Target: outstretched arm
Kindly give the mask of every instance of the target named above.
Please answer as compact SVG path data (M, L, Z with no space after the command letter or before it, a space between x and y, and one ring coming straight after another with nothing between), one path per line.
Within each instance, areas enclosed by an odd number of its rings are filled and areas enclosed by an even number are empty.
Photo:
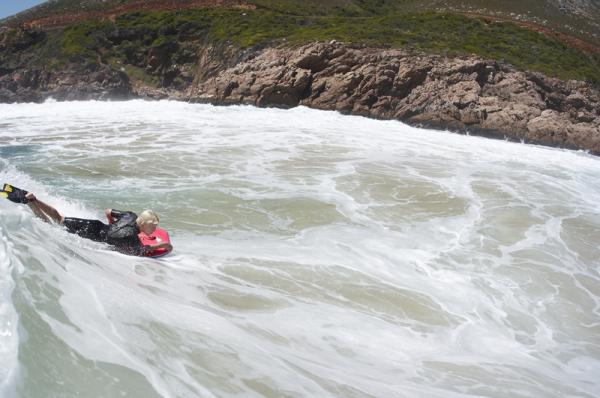
M55 208L36 198L33 193L29 192L25 197L29 200L28 204L36 216L48 223L51 220L59 224L63 224L64 218Z

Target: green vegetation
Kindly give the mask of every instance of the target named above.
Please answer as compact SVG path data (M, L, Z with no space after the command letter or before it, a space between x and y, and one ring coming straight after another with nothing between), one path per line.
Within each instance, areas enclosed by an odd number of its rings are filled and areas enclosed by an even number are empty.
M268 45L297 45L308 42L333 40L392 48L409 48L451 56L471 54L508 62L523 70L532 70L565 79L577 79L600 83L600 56L592 55L570 47L558 41L511 23L490 22L480 18L470 18L457 14L429 12L398 12L400 1L384 0L351 1L347 0L329 1L326 7L319 7L317 0L308 0L302 5L295 0L277 1L256 1L261 7L255 10L224 8L202 9L171 12L136 12L117 17L115 21L87 20L68 27L60 34L49 38L60 51L59 58L71 59L75 57L87 59L98 58L124 65L144 66L141 60L153 49L169 43L198 43L208 40L232 43L243 48ZM136 69L136 76L145 73L143 69ZM312 15L308 15L308 9L313 10ZM172 57L182 56L173 52Z
M88 25L79 24L66 28L60 40L60 45L61 53L67 56L91 56L93 53L93 45L94 43L92 38L93 28Z
M572 1L568 2L552 0L409 0L245 0L246 3L252 4L261 9L288 15L335 16L369 16L378 15L382 16L399 13L418 13L430 11L459 12L477 13L483 15L495 16L538 23L553 29L600 45L600 7L592 1ZM16 24L29 20L51 16L62 16L82 12L103 12L117 6L125 7L132 2L139 6L141 0L51 0L13 17L0 21L0 25L5 23ZM169 4L178 3L184 6L195 0L169 0ZM144 2L146 5L160 3L160 0L149 0Z
M129 65L125 65L124 70L127 75L132 82L142 82L148 86L153 87L159 87L160 83L156 77L148 75L143 69L135 66Z
M578 79L600 83L600 57L585 53L543 35L510 23L491 23L479 18L470 18L455 14L441 13L396 14L384 16L352 17L335 16L329 17L288 15L266 10L247 11L220 9L179 13L152 13L140 15L136 18L126 17L117 19L117 26L145 26L151 31L159 31L176 39L180 25L197 32L205 32L213 40L230 41L241 47L263 45L271 42L297 44L318 40L335 40L396 48L407 47L425 51L450 55L474 54L487 58L506 61L523 70L529 69L566 79Z

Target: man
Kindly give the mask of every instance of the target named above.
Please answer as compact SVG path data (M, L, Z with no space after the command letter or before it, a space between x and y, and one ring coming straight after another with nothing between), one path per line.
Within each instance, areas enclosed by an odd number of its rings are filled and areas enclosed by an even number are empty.
M105 242L112 246L118 251L125 254L139 256L148 256L153 257L169 253L173 249L167 232L157 227L159 220L157 214L150 210L143 211L139 217L134 212L109 209L104 210L109 224L106 224L99 220L64 217L53 207L40 200L32 193L12 186L5 183L3 189L0 194L13 202L27 204L37 217L48 223L53 222L65 226L67 231L97 242Z

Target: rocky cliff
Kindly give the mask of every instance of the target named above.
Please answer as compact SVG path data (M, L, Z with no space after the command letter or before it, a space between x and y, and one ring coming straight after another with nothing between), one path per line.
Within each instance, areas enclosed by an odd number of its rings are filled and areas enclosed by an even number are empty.
M155 99L165 98L219 104L246 104L289 108L300 105L383 119L396 119L415 125L566 148L581 149L600 155L600 94L597 71L598 57L574 51L564 45L527 31L481 20L462 19L444 14L431 14L393 18L357 18L367 36L387 41L390 33L403 40L412 37L421 29L423 35L416 43L419 47L448 45L464 51L460 38L444 41L446 36L463 32L466 23L481 35L469 38L468 47L480 43L482 54L488 54L486 45L501 46L510 41L526 47L531 42L540 56L565 55L554 64L565 75L588 76L589 81L552 78L538 72L527 71L527 64L537 68L536 60L514 47L505 47L524 61L522 68L481 56L451 54L441 55L419 49L389 49L376 44L354 45L332 41L301 44L309 34L318 37L349 21L335 17L328 22L322 18L289 17L240 8L235 8L189 13L167 12L114 14L53 30L34 27L0 28L0 102L39 102L51 97L59 100L144 98ZM349 26L344 34L365 35ZM431 33L434 26L444 26L445 32ZM291 31L280 29L285 22ZM547 69L548 63L539 63L539 67ZM264 40L267 31L272 35Z
M577 149L585 149L600 155L600 91L578 81L563 81L546 77L539 73L525 73L497 62L474 57L448 58L396 50L384 50L373 48L353 48L337 43L317 43L294 49L266 49L251 59L221 70L212 77L198 82L189 91L185 98L221 104L250 104L258 106L292 107L300 105L383 119L396 119L415 125L432 127L546 145Z

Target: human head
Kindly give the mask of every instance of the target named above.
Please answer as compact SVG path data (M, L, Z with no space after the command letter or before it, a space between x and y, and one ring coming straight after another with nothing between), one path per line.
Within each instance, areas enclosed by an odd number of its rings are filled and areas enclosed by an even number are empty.
M147 234L150 234L154 232L159 222L159 217L154 211L150 210L145 210L140 213L136 220L136 222L140 230L141 231Z

